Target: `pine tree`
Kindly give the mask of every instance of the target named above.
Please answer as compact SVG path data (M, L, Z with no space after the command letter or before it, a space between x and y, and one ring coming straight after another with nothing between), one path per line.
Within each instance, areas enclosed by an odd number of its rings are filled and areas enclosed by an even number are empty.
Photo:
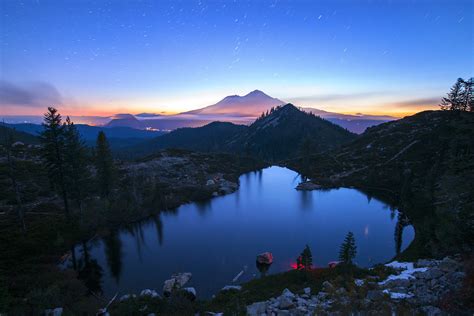
M98 177L99 186L102 197L108 198L110 194L114 176L115 171L114 168L112 156L110 149L110 147L105 134L103 131L100 131L97 138L96 147L96 165Z
M345 265L352 265L357 252L357 249L354 236L352 232L348 232L343 243L340 248L339 255L339 260Z
M71 198L75 200L78 204L82 215L83 207L83 201L86 193L84 189L87 185L87 183L90 178L90 173L87 167L87 153L85 144L84 144L76 127L69 117L67 116L65 128L65 161L67 168L67 177Z
M474 112L474 95L473 91L474 89L474 78L470 78L469 80L463 80L463 88L461 96L462 106L462 110L467 111Z
M456 82L453 86L450 91L447 95L447 97L442 98L442 100L440 105L441 109L446 110L461 110L464 108L463 99L464 80L462 78L458 78Z
M66 178L65 153L65 126L63 125L61 116L54 107L48 107L48 112L44 114L44 121L43 125L44 129L40 136L41 142L43 146L42 151L42 156L45 162L45 166L48 173L49 179L56 190L58 190L63 199L65 213L68 218L69 216L69 212L68 191Z
M300 255L297 259L297 269L302 270L300 269L309 270L312 268L312 254L310 249L308 245L306 245L306 246Z

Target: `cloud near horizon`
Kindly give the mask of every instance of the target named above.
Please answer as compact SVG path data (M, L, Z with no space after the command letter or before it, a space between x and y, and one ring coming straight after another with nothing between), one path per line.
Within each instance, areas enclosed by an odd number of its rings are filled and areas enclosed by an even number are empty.
M435 106L439 104L442 98L438 97L430 97L428 98L423 98L408 100L397 102L390 103L390 105L400 108L414 108L418 107Z
M48 106L59 106L63 104L63 97L53 85L46 82L33 82L22 84L17 84L4 80L0 80L0 106L11 107L36 108L44 108Z
M386 94L386 92L380 91L373 91L369 92L351 93L343 94L339 93L325 94L312 95L295 97L284 98L296 103L299 102L327 102L345 100L349 100L366 98L370 98L380 96Z
M15 83L8 80L0 80L0 105L2 109L3 115L40 115L47 106L56 106L66 115L107 116L117 113L136 113L146 111L150 111L163 113L162 109L131 106L126 106L127 102L136 103L129 100L119 100L102 102L84 99L78 102L70 97L65 97L53 84L42 81L23 83ZM388 91L362 91L360 92L307 94L303 93L299 96L290 97L281 99L302 107L311 107L332 112L348 114L353 114L359 112L376 115L391 115L400 117L424 110L435 109L439 103L440 97L409 98L401 99L400 94ZM225 96L212 96L217 100ZM206 106L204 100L202 107Z

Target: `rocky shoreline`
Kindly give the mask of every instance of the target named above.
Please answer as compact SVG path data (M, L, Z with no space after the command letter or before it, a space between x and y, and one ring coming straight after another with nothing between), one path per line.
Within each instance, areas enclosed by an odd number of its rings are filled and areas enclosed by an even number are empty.
M241 311L250 316L313 315L396 315L400 314L421 315L448 315L453 313L446 308L445 300L459 293L466 275L465 264L458 255L439 260L429 259L421 259L415 262L402 262L394 261L377 268L384 270L384 275L370 274L363 278L352 278L346 275L339 275L336 279L324 281L319 289L307 287L299 291L291 291L285 288L281 295L262 301L254 302ZM196 289L184 287L191 278L191 273L180 273L172 276L170 280L165 281L163 288L163 296L154 290L148 289L141 291L139 295L131 294L122 295L113 305L131 304L145 315L155 315L156 311L151 308L150 302L166 302L173 305L177 298L193 303L198 302ZM243 294L243 287L239 285L225 286L220 292L232 297ZM223 315L222 311L216 310L200 310L193 315ZM102 309L100 315L114 315L114 309L109 311ZM466 310L466 315L471 312Z
M265 301L257 302L247 306L247 315L251 316L274 315L310 315L319 314L343 315L347 313L353 313L365 315L396 314L407 312L412 314L433 315L444 315L449 314L442 310L441 302L444 297L459 290L466 275L460 257L447 257L441 260L419 260L415 262L399 262L395 261L385 265L388 268L393 269L394 273L383 279L371 276L365 279L354 279L354 285L348 289L344 287L336 287L330 281L325 281L320 292L312 294L311 288L305 288L303 293L297 294L285 289L281 295Z

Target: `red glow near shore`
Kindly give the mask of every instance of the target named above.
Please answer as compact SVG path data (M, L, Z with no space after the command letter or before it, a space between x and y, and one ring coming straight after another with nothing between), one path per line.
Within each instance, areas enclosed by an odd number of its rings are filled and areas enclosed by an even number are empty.
M294 270L305 270L305 266L302 264L294 263L290 263L290 267ZM309 267L308 271L309 270L313 268L314 267Z

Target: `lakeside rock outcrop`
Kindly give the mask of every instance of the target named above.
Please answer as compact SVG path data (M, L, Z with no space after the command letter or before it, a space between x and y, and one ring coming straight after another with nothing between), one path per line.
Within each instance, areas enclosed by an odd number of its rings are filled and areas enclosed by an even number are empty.
M256 258L257 263L262 264L269 265L273 263L273 257L272 253L268 252L265 252L258 255L257 256L257 260Z
M314 183L310 181L304 181L306 182L302 182L297 185L296 190L302 191L306 191L317 190L322 188L322 186Z
M188 272L184 273L179 273L172 275L170 279L166 280L164 283L163 290L163 294L166 296L170 296L172 292L172 291L181 289L186 284L187 284L192 277L192 274ZM196 292L193 287L194 293L194 297L196 296ZM192 288L187 288L190 289Z
M327 281L323 283L321 291L311 295L311 288L305 288L303 293L297 295L286 288L280 296L265 301L257 302L247 306L247 315L251 316L272 315L298 315L329 314L359 313L371 315L388 314L407 312L416 314L437 315L446 315L440 306L441 298L460 289L465 275L462 264L458 258L447 257L441 260L419 260L415 262L391 262L385 267L393 269L394 273L382 280L372 276L365 279L355 279L353 288L338 287Z

